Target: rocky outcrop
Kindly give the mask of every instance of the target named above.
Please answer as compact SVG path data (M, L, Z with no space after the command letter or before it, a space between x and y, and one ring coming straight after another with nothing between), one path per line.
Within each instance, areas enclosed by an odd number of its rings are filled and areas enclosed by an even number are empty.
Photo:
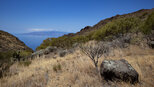
M64 57L66 54L73 53L73 50L71 49L67 50L69 49L64 49L50 46L49 46L45 49L44 49L37 51L33 53L32 54L29 58L34 59L32 58L40 57L44 55L47 56L44 58L53 57L57 57L55 56Z
M150 47L153 48L154 48L154 31L153 29L152 35L149 36L149 42L148 42Z
M127 33L129 34L123 34L125 35L120 34L114 37L112 41L111 40L112 46L112 47L116 48L117 47L124 48L128 47L128 44L130 44L131 36L133 34Z
M58 54L60 57L64 57L67 53L67 50L62 50L58 52Z
M58 51L59 58L60 57L64 57L66 55L74 52L74 49L66 49L64 50L62 49Z
M33 59L34 58L38 57L49 54L49 53L57 51L57 49L58 48L49 46L45 49L44 49L37 51L33 53L31 53L33 54L29 57Z
M149 45L150 45L151 48L154 48L154 41L150 41Z
M101 65L100 69L100 73L103 78L107 81L109 80L113 81L120 80L132 83L133 84L139 81L138 80L139 75L136 71L126 60L122 59L120 60L104 60Z

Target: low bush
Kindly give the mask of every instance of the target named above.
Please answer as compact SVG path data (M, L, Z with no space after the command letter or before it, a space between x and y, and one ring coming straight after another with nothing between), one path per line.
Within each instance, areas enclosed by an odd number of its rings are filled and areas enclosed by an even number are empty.
M111 37L114 35L120 34L118 33L124 34L128 32L136 32L137 29L138 31L137 26L139 26L140 22L141 21L137 18L130 17L132 18L123 18L115 20L107 24L98 30L94 32L93 36L92 37L93 39L98 40L102 40L106 37L110 36Z
M20 51L20 56L23 58L25 58L31 55L33 53L29 51L24 50L26 51Z
M27 61L29 60L25 61L21 61L20 60L19 65L24 66L29 66L31 63L31 61Z
M37 48L35 49L37 50L44 49L49 46L54 46L64 48L71 48L72 47L74 43L81 43L89 41L89 40L90 39L85 36L77 36L73 37L64 36L57 38L50 38L50 41L49 38L46 40L44 40L42 44Z
M153 31L154 29L154 12L150 15L149 15L147 19L144 23L141 29L143 30L141 31L145 34L150 34L152 29Z
M11 50L13 51L1 52L0 53L0 77L5 76L5 75L8 71L10 66L16 61L20 61L22 59L20 58L25 59L26 59L27 56L31 54L31 52L29 51L15 51ZM21 62L26 66L27 66L31 63L28 61L24 61L26 62Z
M12 64L11 60L13 53L13 51L10 51L6 52L0 52L0 78L4 76L5 76L5 75L9 69L9 68Z
M62 69L60 64L57 64L53 66L53 70L56 72Z

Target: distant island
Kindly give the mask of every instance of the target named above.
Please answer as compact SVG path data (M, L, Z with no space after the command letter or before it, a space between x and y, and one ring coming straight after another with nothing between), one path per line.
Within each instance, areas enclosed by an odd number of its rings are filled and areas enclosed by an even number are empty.
M50 37L51 38L56 38L62 36L66 34L68 34L68 32L54 31L40 31L36 32L33 32L25 33L13 34L20 39L22 41L28 46L34 50L37 48L35 47L37 47L44 41L42 40L46 40L45 39Z
M33 35L38 36L46 36L57 37L61 36L65 34L68 34L68 32L54 31L37 31L35 32L23 33L15 34L18 35L31 35L35 36Z

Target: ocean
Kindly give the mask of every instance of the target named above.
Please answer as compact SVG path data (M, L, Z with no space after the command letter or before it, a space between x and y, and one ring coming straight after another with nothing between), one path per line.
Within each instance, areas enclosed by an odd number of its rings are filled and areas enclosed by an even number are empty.
M43 41L44 40L50 37L50 38L54 36L46 36L48 35L44 36L30 35L16 35L14 36L19 37L17 38L24 42L27 46L31 48L35 51L35 50L39 45L40 47L40 45Z

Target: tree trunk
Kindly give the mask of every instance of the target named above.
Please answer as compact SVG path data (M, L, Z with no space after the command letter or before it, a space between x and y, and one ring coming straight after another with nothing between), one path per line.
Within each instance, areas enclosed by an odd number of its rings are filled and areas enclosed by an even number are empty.
M96 70L97 73L99 73L99 71L97 63L94 63Z

